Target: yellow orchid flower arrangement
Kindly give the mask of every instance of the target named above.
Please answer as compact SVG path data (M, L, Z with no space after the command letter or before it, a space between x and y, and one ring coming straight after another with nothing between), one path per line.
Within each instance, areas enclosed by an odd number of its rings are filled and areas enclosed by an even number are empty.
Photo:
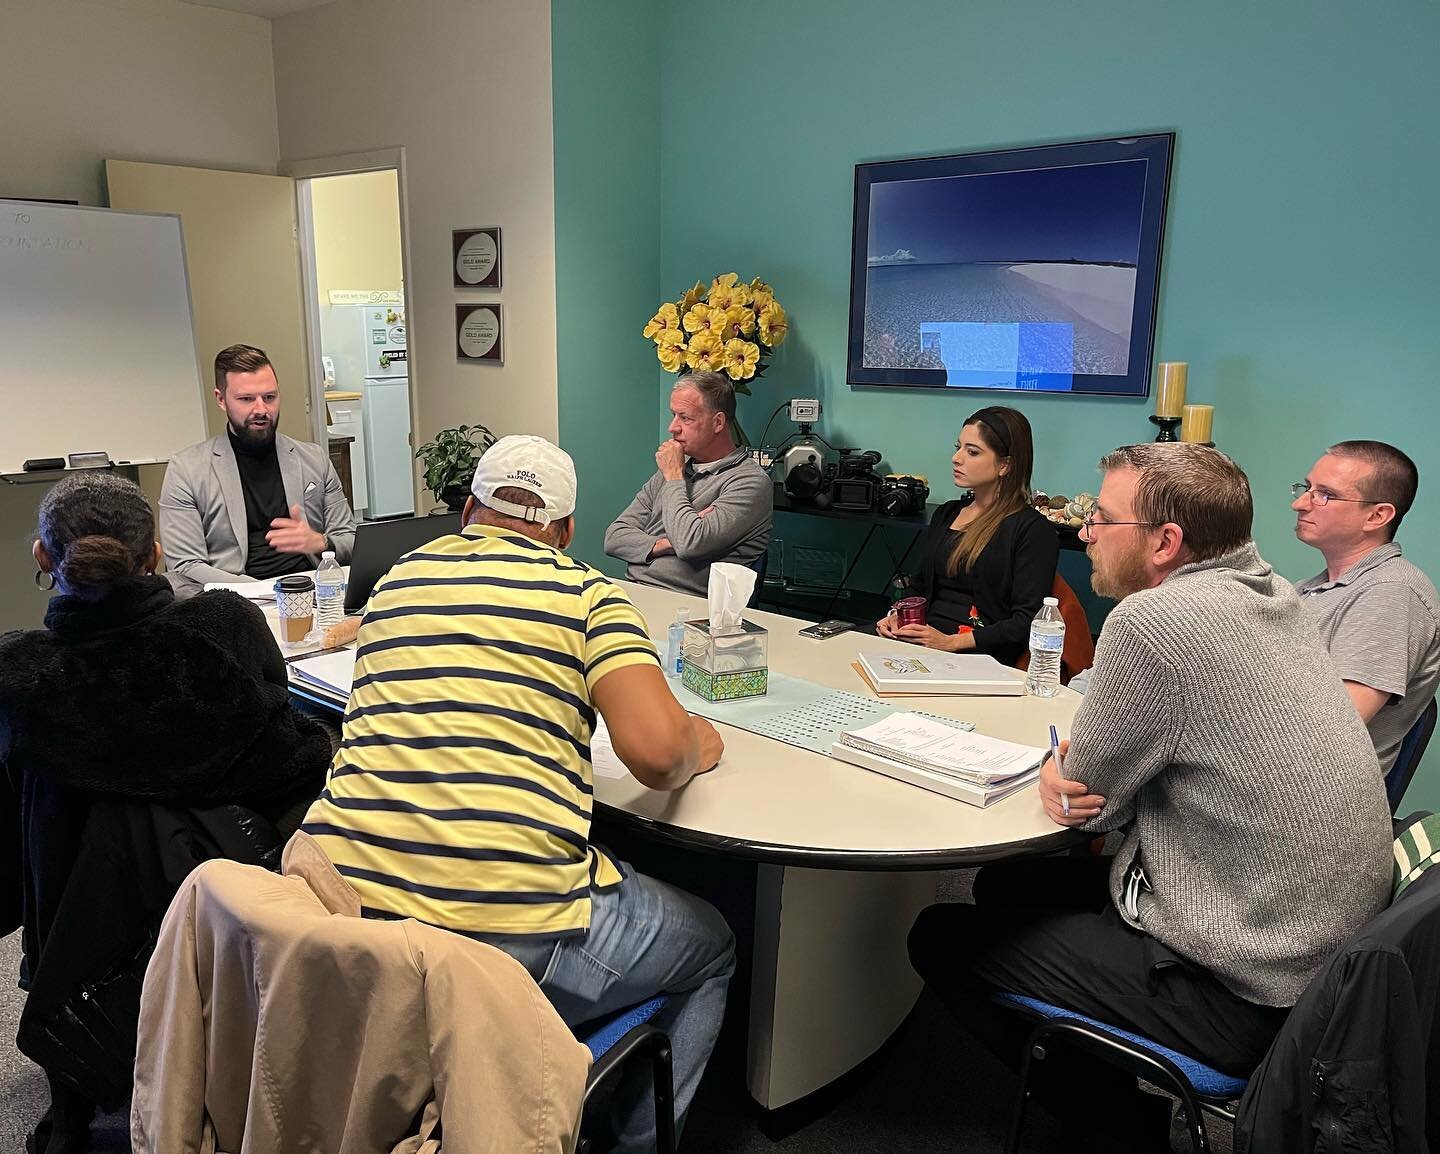
M744 285L735 272L715 276L708 288L699 280L676 301L665 301L644 327L642 335L653 342L658 360L667 372L678 374L687 370L710 369L728 374L738 393L750 394L748 382L761 376L771 355L788 334L788 319L782 306L775 300L772 287L757 278Z

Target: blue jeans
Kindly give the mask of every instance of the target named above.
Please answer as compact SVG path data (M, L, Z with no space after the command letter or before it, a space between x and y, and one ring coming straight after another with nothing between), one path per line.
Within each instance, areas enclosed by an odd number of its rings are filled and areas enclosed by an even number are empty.
M591 927L585 936L556 940L495 939L493 943L527 967L563 1020L572 1027L610 1015L664 992L670 1004L652 1021L669 1035L673 1053L677 1134L683 1122L716 1040L722 1021L728 984L735 966L733 934L717 911L702 899L621 865L626 876L618 887L592 894ZM655 1150L654 1109L648 1065L627 1072L614 1100L615 1151L636 1154Z

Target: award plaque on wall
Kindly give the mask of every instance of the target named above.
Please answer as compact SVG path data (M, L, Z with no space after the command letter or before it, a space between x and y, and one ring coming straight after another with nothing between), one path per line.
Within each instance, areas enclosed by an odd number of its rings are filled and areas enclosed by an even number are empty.
M500 304L456 304L456 319L457 359L461 361L502 365L502 314Z
M452 242L454 286L458 288L501 288L501 230L497 227L452 230Z

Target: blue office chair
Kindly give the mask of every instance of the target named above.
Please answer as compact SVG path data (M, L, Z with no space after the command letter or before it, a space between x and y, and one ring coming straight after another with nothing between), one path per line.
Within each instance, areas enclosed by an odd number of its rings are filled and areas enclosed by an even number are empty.
M1437 701L1433 698L1404 738L1395 761L1385 777L1386 790L1392 815L1395 814L1420 763L1436 726L1437 718Z
M677 1143L675 1129L672 1054L669 1036L649 1023L669 1002L668 996L660 995L602 1021L589 1024L589 1031L581 1040L592 1053L592 1067L587 1080L584 1102L588 1105L596 1092L610 1081L613 1075L633 1057L648 1055L652 1065L657 1138L656 1146L657 1154L675 1154ZM576 1154L585 1154L590 1148L591 1140L582 1133Z
M1081 1049L1108 1063L1175 1095L1182 1103L1194 1154L1207 1154L1211 1149L1201 1115L1207 1112L1233 1123L1236 1117L1235 1106L1249 1080L1230 1076L1151 1040L1066 1009L1025 996L998 991L992 996L995 1003L1013 1008L1039 1021L1028 1037L1020 1074L1021 1084L1006 1154L1019 1154L1033 1063L1048 1057L1047 1045L1053 1040Z

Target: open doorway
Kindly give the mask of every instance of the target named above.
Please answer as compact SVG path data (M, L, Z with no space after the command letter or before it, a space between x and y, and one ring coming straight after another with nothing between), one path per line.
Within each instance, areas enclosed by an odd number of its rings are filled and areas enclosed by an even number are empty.
M318 361L318 404L331 454L358 519L375 520L414 515L415 499L412 433L412 375L404 287L404 246L399 173L394 166L300 178L296 183L300 206L302 257L311 348Z

